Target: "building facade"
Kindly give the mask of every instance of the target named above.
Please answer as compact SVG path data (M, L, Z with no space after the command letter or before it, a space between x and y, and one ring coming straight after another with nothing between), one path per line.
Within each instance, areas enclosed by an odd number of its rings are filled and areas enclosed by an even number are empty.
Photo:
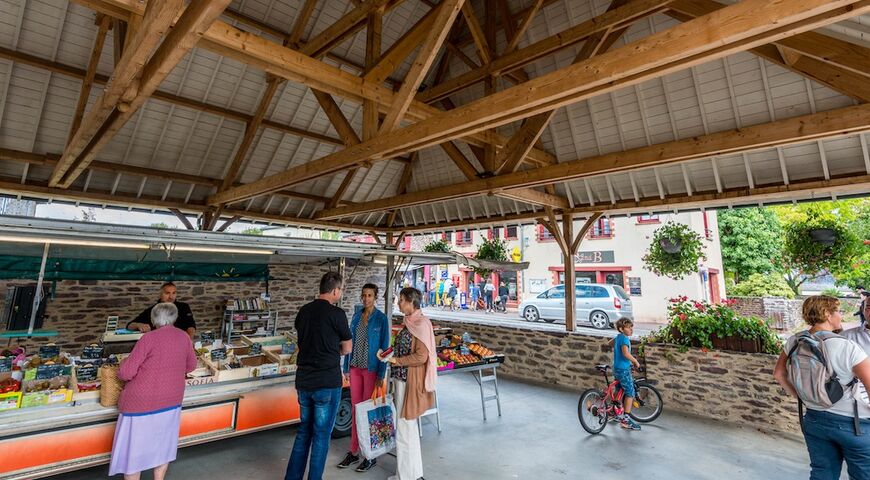
M666 322L667 299L683 294L692 299L718 302L725 298L724 277L715 211L633 217L602 218L590 229L575 258L577 282L592 283L607 283L620 285L631 295L636 322ZM493 284L497 286L504 282L509 291L508 307L515 307L523 300L536 296L551 287L564 282L564 268L560 249L547 230L539 225L528 225L464 231L409 239L400 248L418 250L426 243L439 238L448 242L453 250L473 257L483 239L496 237L505 240L513 260L529 262L529 269L519 272L492 273ZM704 238L706 259L700 262L698 272L679 280L660 277L645 269L642 258L647 250L655 230L668 221L687 224ZM439 282L449 278L460 292L468 292L468 286L473 282L480 284L485 281L469 269L455 265L422 267L405 275L409 284L416 284L422 280L430 290ZM582 227L582 220L575 223L575 233Z

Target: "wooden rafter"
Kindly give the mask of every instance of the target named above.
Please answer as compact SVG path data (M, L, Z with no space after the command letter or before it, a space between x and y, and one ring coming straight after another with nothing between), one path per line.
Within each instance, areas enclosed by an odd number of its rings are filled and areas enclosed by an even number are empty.
M535 0L531 6L529 11L522 20L516 30L512 34L504 53L509 53L515 50L523 36L527 30L538 11L543 7L544 0ZM506 19L508 24L512 23L512 19Z
M438 12L433 20L430 31L421 46L416 57L407 73L400 89L394 98L392 106L381 125L378 133L382 134L387 133L397 128L404 117L414 98L422 81L435 59L461 7L465 4L464 0L443 0L438 8Z
M388 0L369 0L360 4L360 5L325 29L313 38L309 39L301 50L306 55L317 58L325 54L330 50L343 41L360 30L365 24L370 13L375 10L384 7L388 2ZM395 4L399 3L394 1Z
M475 14L474 9L470 2L465 2L462 6L462 13L470 32L474 42L478 56L482 64L486 65L490 63L492 59L491 52L491 48L488 43L484 32Z
M239 214L236 214L230 218L225 221L221 226L216 229L217 232L223 232L230 226L235 223L239 220L243 218L243 215Z
M155 44L152 36L163 37L162 31L169 26L180 10L180 5L149 2L141 29L135 36L135 48L130 48L122 57L121 63L115 70L113 78L68 145L60 162L52 173L50 185L68 187L81 173L109 141L145 102L180 61L196 44L203 34L222 12L230 0L213 0L209 2L193 2L183 13L165 39L144 64L152 50L142 54L142 47ZM149 19L149 13L155 8L159 10ZM139 60L145 65L137 68Z
M364 161L376 161L423 148L501 125L682 69L764 44L795 32L814 28L870 11L870 1L866 0L846 4L826 2L819 0L784 0L774 5L762 0L746 0L593 58L536 78L524 84L503 91L322 158L315 162L290 169L255 182L211 197L210 203L233 202L272 192L311 179L352 167Z
M79 127L81 123L94 81L98 64L105 44L105 39L112 21L113 20L109 17L99 13L97 20L98 26L98 30L86 72L80 90L78 101L67 140L68 143Z
M357 204L353 207L344 207L322 212L318 218L339 218L349 215L404 207L437 201L481 195L508 189L531 187L622 171L632 170L731 153L743 152L829 138L870 129L870 103L732 130L587 158L564 162L554 165L415 192L390 198Z
M386 51L377 60L372 66L366 68L365 79L377 82L385 80L423 41L429 33L431 26L436 14L437 9L433 9L421 19Z
M620 8L607 12L526 47L507 53L475 70L470 71L448 80L419 94L416 99L425 103L431 103L484 80L493 75L502 75L522 67L539 59L576 44L584 40L597 32L606 31L647 16L664 8L671 0L636 0Z
M185 214L178 209L174 208L167 209L176 216L188 230L194 230L196 229L193 225L189 220Z
M294 22L294 26L289 34L286 38L287 44L294 48L298 46L300 42L306 26L313 12L318 0L305 0L305 4Z

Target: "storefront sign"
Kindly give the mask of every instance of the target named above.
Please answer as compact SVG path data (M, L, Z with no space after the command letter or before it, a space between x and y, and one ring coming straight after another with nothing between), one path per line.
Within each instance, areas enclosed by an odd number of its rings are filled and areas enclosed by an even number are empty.
M12 365L14 357L10 356L0 357L0 372L8 372L12 370Z
M640 296L642 294L641 285L641 277L628 277L629 292L631 296L632 295Z
M99 359L103 357L104 347L100 345L90 345L84 347L82 352L81 359Z
M39 355L42 359L46 359L58 356L60 352L60 347L56 345L47 345L39 347Z
M83 365L78 365L76 368L76 378L79 383L91 382L96 381L97 377L98 369L97 365L93 364L85 364Z
M614 263L614 251L580 251L575 256L575 262L578 263L594 264L601 263Z
M202 377L188 378L184 381L187 386L194 386L212 384L217 381L217 376L210 376L206 377Z

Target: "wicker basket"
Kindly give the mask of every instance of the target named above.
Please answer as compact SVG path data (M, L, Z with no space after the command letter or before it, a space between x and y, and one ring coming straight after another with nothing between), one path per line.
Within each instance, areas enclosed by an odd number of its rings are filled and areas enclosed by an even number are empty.
M108 407L117 406L121 392L123 388L124 384L118 377L118 371L119 367L116 365L104 365L100 367L101 386L100 391L100 404L104 407Z

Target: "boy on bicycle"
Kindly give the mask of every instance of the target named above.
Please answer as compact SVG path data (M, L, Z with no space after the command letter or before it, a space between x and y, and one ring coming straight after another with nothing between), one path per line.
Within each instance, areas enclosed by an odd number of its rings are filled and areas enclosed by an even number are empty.
M633 333L633 321L623 317L616 322L616 329L620 332L615 339L614 344L613 375L615 379L619 381L624 391L623 401L624 411L618 419L622 428L633 430L638 430L642 428L629 416L636 394L634 381L631 371L631 365L640 368L640 364L631 352L630 337Z

